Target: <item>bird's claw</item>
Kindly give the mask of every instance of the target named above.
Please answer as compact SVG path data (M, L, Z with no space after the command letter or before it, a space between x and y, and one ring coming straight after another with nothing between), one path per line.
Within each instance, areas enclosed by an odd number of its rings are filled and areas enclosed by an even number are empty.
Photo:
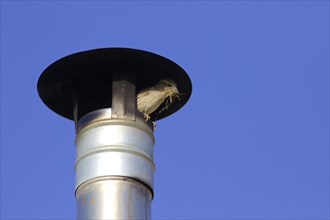
M148 114L144 113L145 122L146 120L147 122L150 118L150 116Z

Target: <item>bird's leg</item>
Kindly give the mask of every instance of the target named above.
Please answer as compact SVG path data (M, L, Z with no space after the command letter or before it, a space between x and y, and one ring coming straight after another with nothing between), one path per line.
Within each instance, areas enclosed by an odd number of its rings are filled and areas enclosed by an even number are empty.
M165 108L167 111L168 107L168 105L169 107L172 102L171 99L171 97L166 100Z
M147 122L150 118L150 116L146 113L144 113L145 122L146 120ZM153 123L153 128L155 131L156 127L156 124L153 120L152 125Z
M166 106L159 111L158 113L162 113L163 111L168 110L168 108L171 104L172 103L168 104L166 102Z
M144 117L146 120L144 121L148 121L150 118L150 116L146 113L144 113Z

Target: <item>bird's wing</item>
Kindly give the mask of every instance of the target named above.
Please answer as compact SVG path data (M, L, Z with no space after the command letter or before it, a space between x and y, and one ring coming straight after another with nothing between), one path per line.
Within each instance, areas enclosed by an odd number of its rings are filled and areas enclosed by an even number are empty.
M141 98L147 96L149 93L149 91L143 90L139 92L137 96L137 98Z

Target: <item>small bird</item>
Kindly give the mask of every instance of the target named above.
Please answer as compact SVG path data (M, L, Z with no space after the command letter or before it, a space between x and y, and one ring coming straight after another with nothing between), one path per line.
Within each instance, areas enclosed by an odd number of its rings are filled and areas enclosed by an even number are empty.
M180 94L174 81L170 79L162 79L154 86L144 89L138 93L137 98L137 107L139 112L143 113L146 120L147 122L150 118L150 114L156 111L162 103L166 100L166 104L165 108L162 109L157 112L160 113L167 109L174 101L175 97L176 98L180 99Z

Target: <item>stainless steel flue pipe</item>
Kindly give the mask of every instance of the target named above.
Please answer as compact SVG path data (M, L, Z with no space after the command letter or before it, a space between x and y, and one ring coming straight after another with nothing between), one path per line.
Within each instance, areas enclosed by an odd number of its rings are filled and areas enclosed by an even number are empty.
M47 67L40 76L38 82L38 92L41 99L51 110L64 117L74 121L76 134L75 191L77 203L77 219L150 219L150 207L153 196L153 176L155 169L153 158L153 148L155 140L153 134L153 122L166 117L180 109L188 100L191 94L192 86L189 77L183 69L173 62L159 55L145 51L126 48L103 48L76 53L62 58ZM136 93L158 82L162 79L170 79L175 82L179 91L184 95L180 98L180 102L175 102L168 106L164 103L158 108L167 110L151 113L148 122L137 109Z
M78 132L76 138L76 161L75 165L76 179L76 187L77 213L78 219L150 219L150 207L153 194L153 176L155 168L153 160L153 153L154 139L152 128L147 124L143 118L139 118L135 121L123 119L115 119L111 118L111 109L101 109L92 112L83 117L78 124Z

